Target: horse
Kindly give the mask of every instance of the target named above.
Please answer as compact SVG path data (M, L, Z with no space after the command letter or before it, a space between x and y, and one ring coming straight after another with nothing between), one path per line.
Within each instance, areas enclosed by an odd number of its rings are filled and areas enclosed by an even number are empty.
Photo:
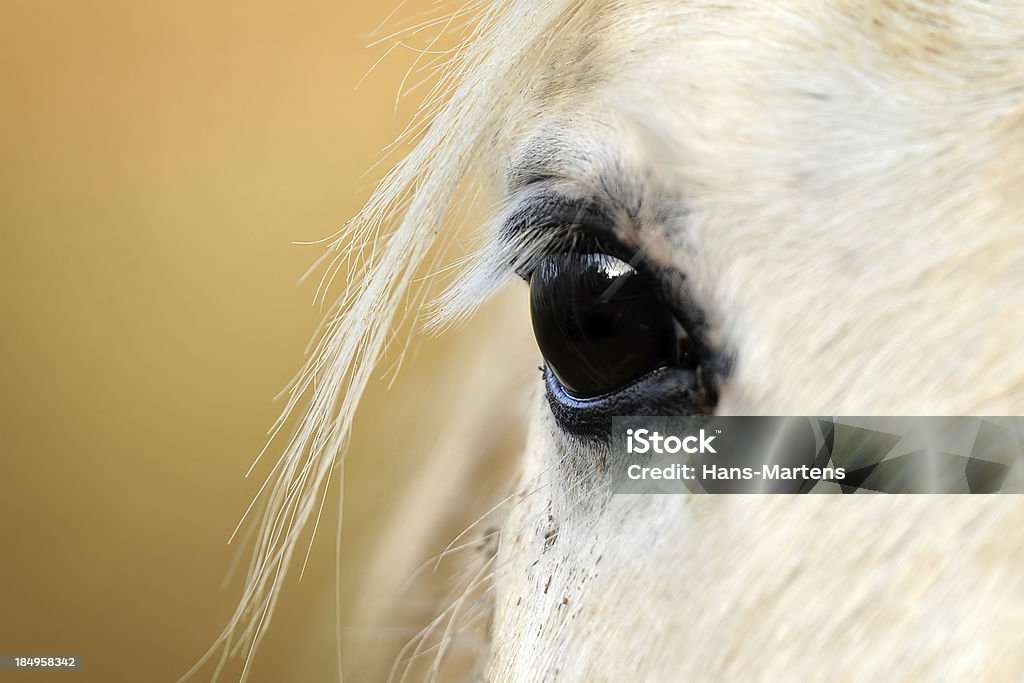
M493 390L473 398L478 410L450 416L452 425L527 410L527 438L496 509L500 517L463 597L437 609L453 619L443 626L428 675L437 679L456 614L473 601L481 643L471 674L488 681L863 680L1019 680L1024 670L1024 506L1013 496L617 496L611 490L605 431L611 415L1020 415L1024 407L1024 8L1013 3L933 0L745 2L741 0L499 0L461 5L447 21L474 17L408 134L413 143L327 252L328 268L348 276L286 407L300 418L278 464L242 603L225 633L257 643L304 528L314 520L352 428L352 415L397 322L410 310L427 313L435 329L470 318L487 297L499 296L501 316L519 316L528 291L538 349L518 349L542 360L541 372L514 389L492 361ZM418 276L482 198L490 198L490 216L475 231L483 246L456 262L461 277L433 304L416 294ZM621 315L600 344L583 343L566 323L606 305ZM595 293L610 274L628 276L630 297L600 301ZM472 454L465 447L432 455L445 468ZM420 529L429 527L441 514L421 509Z

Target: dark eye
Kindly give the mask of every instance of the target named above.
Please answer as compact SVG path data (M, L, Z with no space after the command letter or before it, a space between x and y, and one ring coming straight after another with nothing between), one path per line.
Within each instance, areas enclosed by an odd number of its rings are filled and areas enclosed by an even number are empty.
M590 398L610 393L659 368L675 363L679 354L679 326L646 278L628 263L604 253L562 253L547 257L537 265L530 277L530 291L532 322L538 345L551 371L569 394L579 398Z

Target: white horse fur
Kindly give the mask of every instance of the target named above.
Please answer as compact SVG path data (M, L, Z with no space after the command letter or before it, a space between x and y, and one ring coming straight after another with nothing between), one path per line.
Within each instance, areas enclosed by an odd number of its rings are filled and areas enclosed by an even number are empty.
M368 245L294 394L309 390L309 409L283 458L244 602L231 628L242 628L270 607L303 525L312 518L350 427L352 412L429 249L480 190L509 208L522 198L517 179L534 172L550 176L570 196L598 196L617 210L617 237L684 275L735 365L720 391L719 414L1024 414L1024 4L997 1L703 0L521 0L467 8L483 15L427 104L428 127L335 246ZM478 673L490 681L1021 680L1024 675L1024 506L1015 496L612 496L595 452L560 433L536 377L529 443L506 504L497 555L486 564L492 615ZM442 305L441 317L457 317L512 273L497 267L521 256L495 243Z

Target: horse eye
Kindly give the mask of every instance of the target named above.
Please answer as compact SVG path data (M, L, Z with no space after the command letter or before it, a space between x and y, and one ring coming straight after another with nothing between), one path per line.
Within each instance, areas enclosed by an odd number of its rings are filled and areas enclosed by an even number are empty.
M678 353L677 323L645 278L626 262L603 253L561 253L547 257L537 265L530 277L530 292L532 323L538 345L551 371L568 392L578 398L592 398L615 391L654 370L676 362Z

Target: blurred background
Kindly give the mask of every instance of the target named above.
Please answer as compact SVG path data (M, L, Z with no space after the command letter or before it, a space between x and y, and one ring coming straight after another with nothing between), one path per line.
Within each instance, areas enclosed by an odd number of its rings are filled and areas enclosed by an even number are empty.
M0 672L0 680L174 681L211 645L238 601L241 576L228 577L232 561L249 549L226 541L268 470L243 478L282 405L271 400L298 368L321 311L312 304L317 281L295 284L323 247L291 244L328 236L359 208L383 169L364 175L414 112L418 98L395 100L415 53L388 41L366 49L392 4L305 0L248 3L7 0L0 10L0 122L0 197L3 376L0 405L0 653L82 654L85 669L73 672ZM397 651L432 615L431 590L397 593L393 576L376 588L374 576L407 574L410 560L437 552L499 493L461 485L457 509L434 536L420 538L395 567L380 548L398 499L428 507L437 503L395 491L395 472L416 472L417 453L438 438L438 406L459 410L459 370L474 351L480 324L529 350L526 313L516 322L484 313L478 326L415 343L394 387L374 386L361 410L346 472L345 529L341 570L342 639L347 681L382 680ZM335 519L328 513L304 576L289 578L277 615L252 666L253 681L337 681L335 646ZM512 428L498 430L479 463L505 462L520 438ZM409 0L387 22L405 25L437 14L434 0ZM385 607L364 619L367 594ZM240 660L227 667L223 680L238 679ZM209 680L213 668L205 667L194 680ZM527 357L522 377L535 372Z

